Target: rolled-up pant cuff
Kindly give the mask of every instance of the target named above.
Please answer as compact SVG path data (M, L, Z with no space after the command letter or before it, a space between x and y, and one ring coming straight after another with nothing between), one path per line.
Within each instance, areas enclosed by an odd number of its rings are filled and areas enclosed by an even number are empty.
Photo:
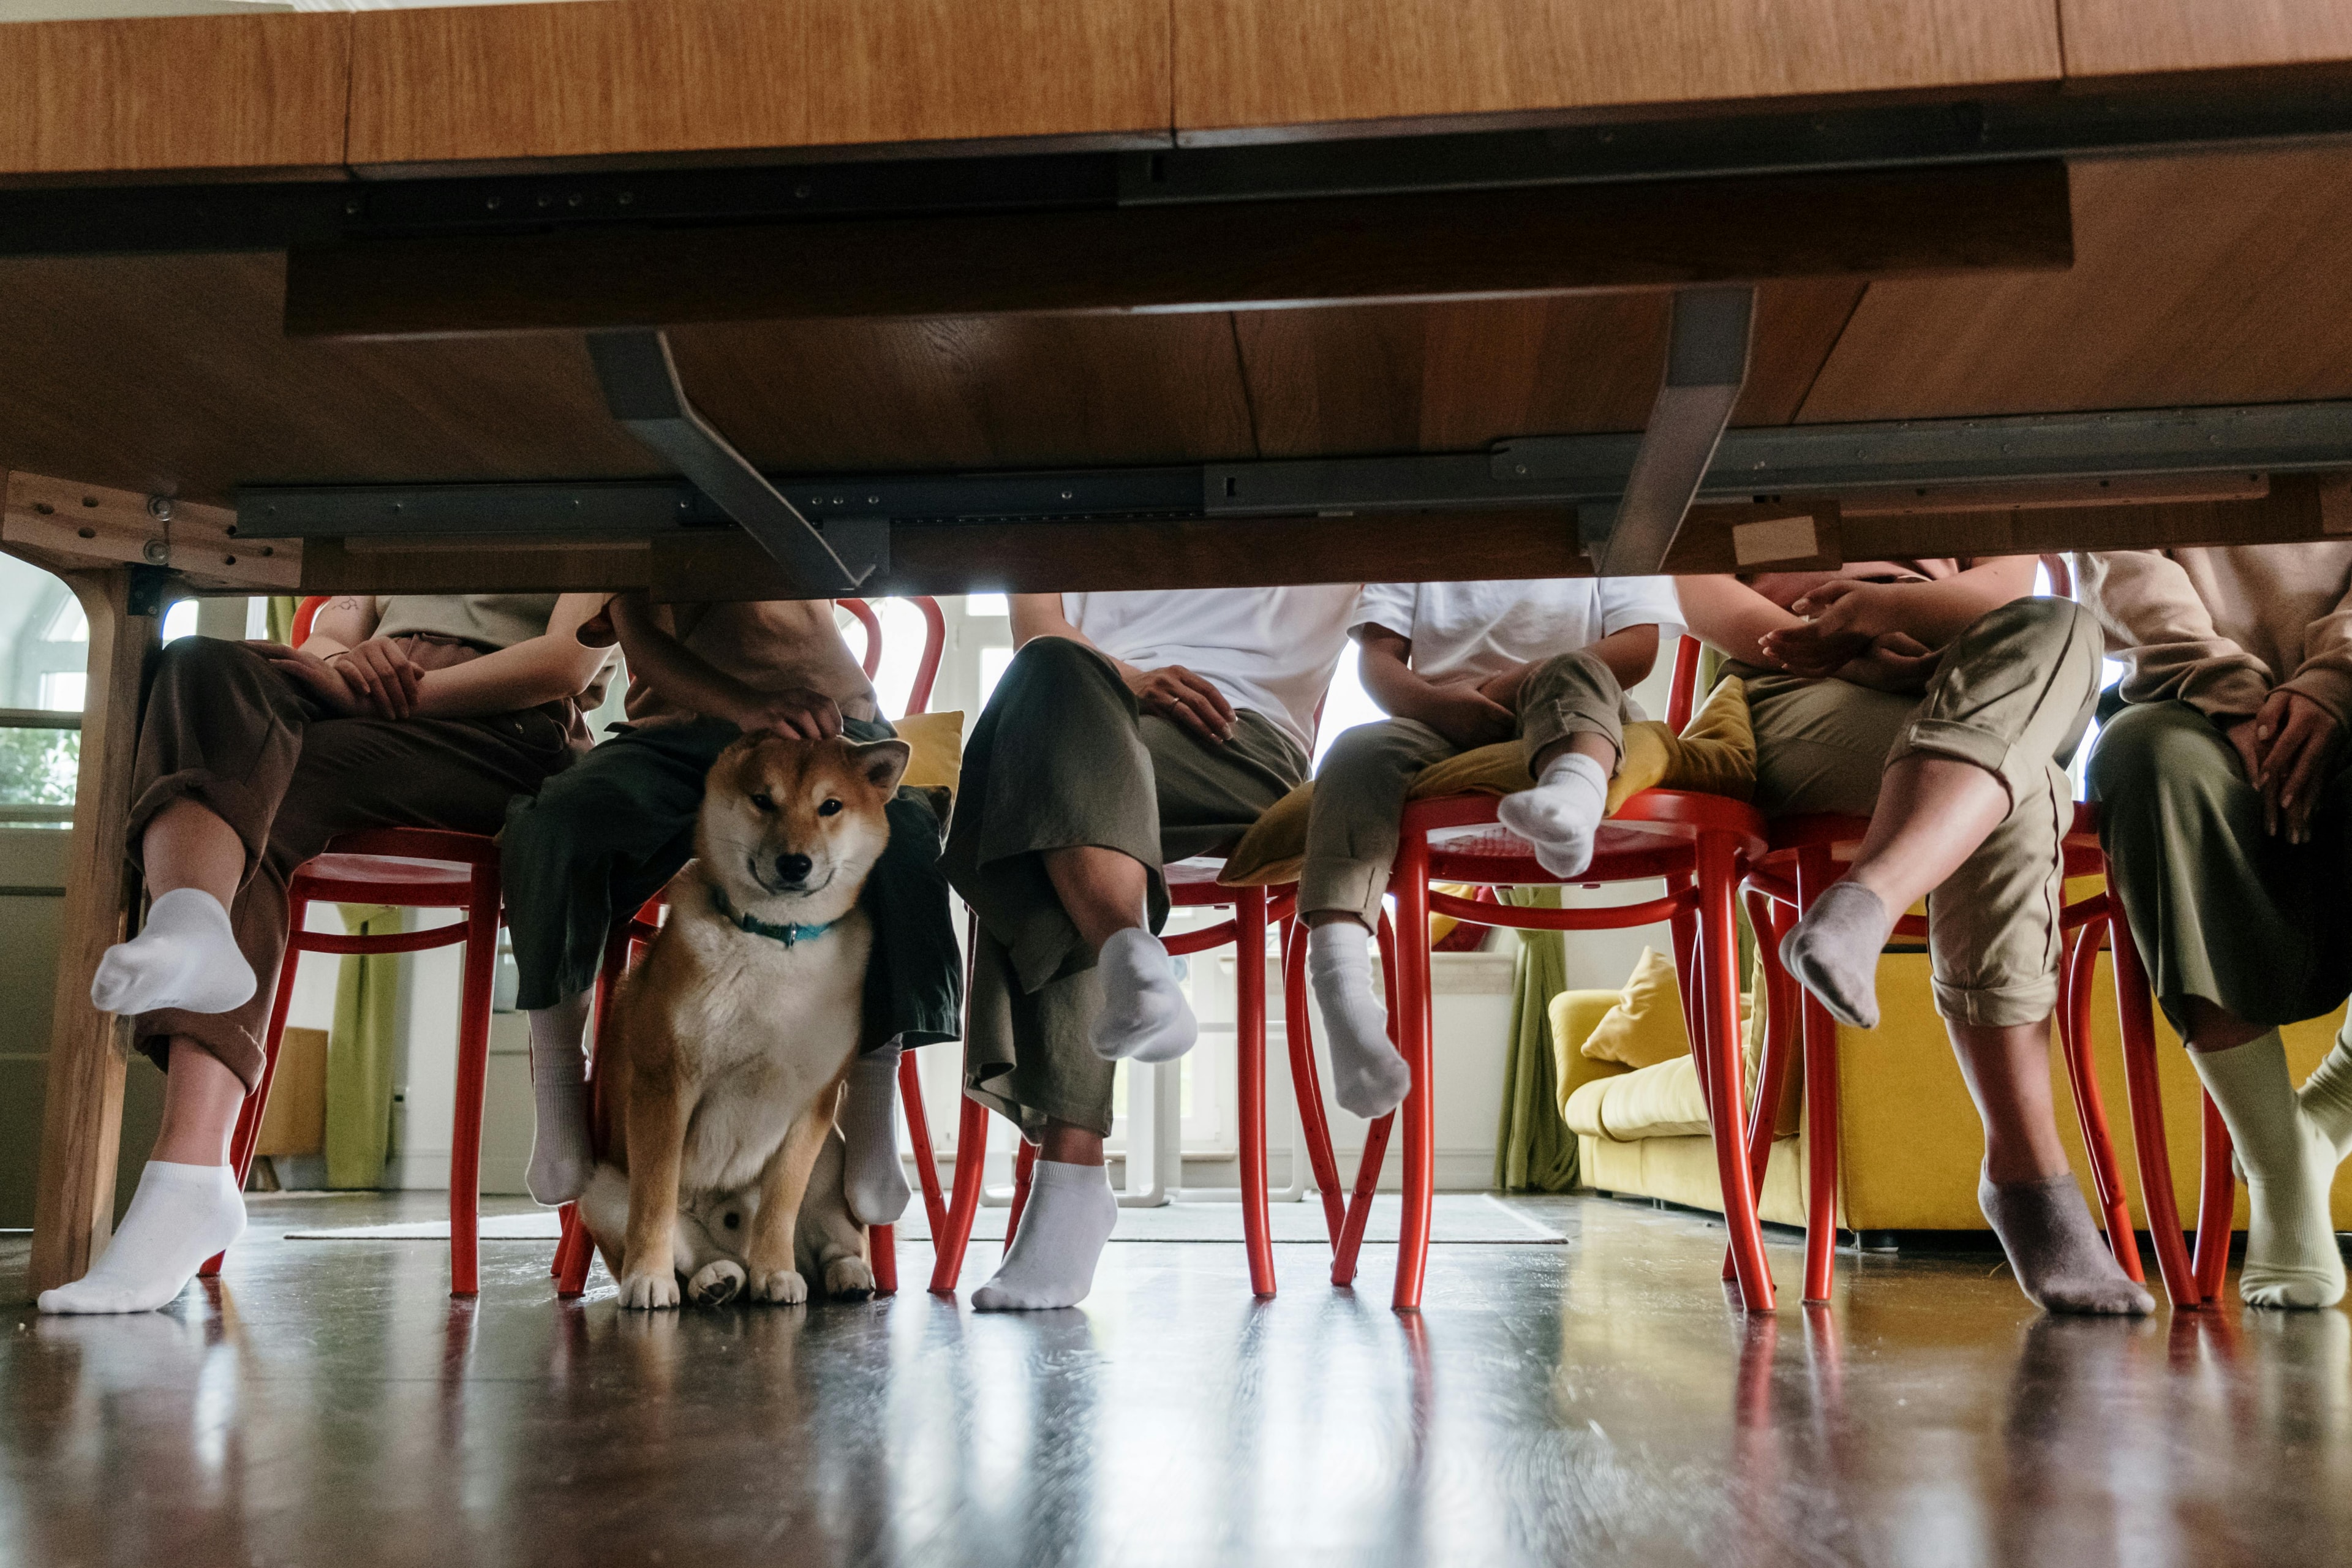
M1906 728L1887 759L1890 763L1921 751L1969 763L1999 777L2014 798L2016 792L2012 780L2015 752L2008 737L1965 723L1948 720L1920 720ZM2037 759L2032 766L2038 773L2042 760Z
M234 1024L226 1015L195 1013L168 1007L138 1015L131 1029L136 1049L154 1061L157 1067L168 1070L170 1042L173 1037L188 1037L237 1075L248 1095L258 1089L267 1058L261 1041ZM274 986L276 975L256 977L265 989Z
M1937 979L1933 982L1934 997L1938 1015L1953 1023L1979 1027L2006 1027L2042 1023L2053 1015L2058 994L2058 978L2053 974L2043 979L2004 986L1964 987Z
M1358 919L1369 927L1377 924L1387 886L1388 868L1357 863L1320 865L1310 862L1301 880L1297 906L1301 919L1325 913L1347 914Z

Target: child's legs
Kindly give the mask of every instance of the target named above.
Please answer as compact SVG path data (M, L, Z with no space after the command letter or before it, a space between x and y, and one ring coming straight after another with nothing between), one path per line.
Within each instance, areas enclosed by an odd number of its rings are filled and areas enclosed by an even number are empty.
M1433 730L1412 720L1392 719L1352 728L1338 738L1316 774L1299 887L1298 910L1310 926L1343 917L1375 926L1398 846L1400 818L1412 780L1426 767L1456 752L1454 746Z
M1605 662L1588 651L1580 650L1553 658L1537 668L1522 684L1518 706L1519 738L1529 774L1539 779L1545 767L1569 748L1582 750L1594 756L1607 772L1613 772L1622 749L1622 715L1624 698L1621 684Z

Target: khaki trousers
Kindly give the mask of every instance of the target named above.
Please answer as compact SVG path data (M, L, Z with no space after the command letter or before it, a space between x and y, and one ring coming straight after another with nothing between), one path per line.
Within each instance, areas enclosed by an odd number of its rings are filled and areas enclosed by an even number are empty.
M1459 748L1425 724L1406 718L1353 727L1337 739L1316 773L1299 896L1301 915L1339 911L1375 925L1399 844L1401 816L1413 780L1426 767L1458 753ZM1600 658L1582 650L1548 659L1523 682L1519 699L1517 739L1530 773L1542 751L1577 733L1601 733L1622 751L1624 695L1613 673Z
M515 795L530 794L574 758L570 737L577 716L569 701L481 719L386 721L333 716L242 643L191 636L163 649L142 722L127 851L138 864L145 827L163 807L183 797L202 803L236 830L246 848L246 879L229 910L240 949L258 980L254 997L232 1012L212 1015L164 1008L138 1016L132 1030L138 1047L166 1066L171 1037L192 1037L255 1089L264 1064L263 1038L289 931L288 887L295 871L341 833L396 825L496 835Z
M1871 814L1885 768L1916 752L1943 755L1976 764L2000 778L2011 809L1979 847L1928 899L1929 944L1937 1010L1952 1022L1990 1026L2033 1024L2050 1016L2057 998L2063 838L2073 821L2072 787L2065 770L2093 713L2101 669L2102 637L2089 614L2066 600L2032 597L1995 608L1948 646L1924 696L1887 693L1834 679L1811 680L1735 663L1727 668L1745 680L1759 753L1756 802L1769 817L1814 813Z
M1157 931L1169 911L1162 865L1226 847L1305 776L1307 760L1297 745L1261 715L1244 710L1230 741L1213 746L1157 715L1144 715L1110 662L1069 638L1043 637L1024 645L1008 668L969 738L943 867L978 918L967 1048L967 1092L1013 1119L1034 1142L1048 1119L1107 1134L1111 1127L1114 1064L1095 1054L1087 1033L1103 1003L1094 954L1064 911L1044 867L1047 850L1090 846L1121 851L1147 867L1150 923Z

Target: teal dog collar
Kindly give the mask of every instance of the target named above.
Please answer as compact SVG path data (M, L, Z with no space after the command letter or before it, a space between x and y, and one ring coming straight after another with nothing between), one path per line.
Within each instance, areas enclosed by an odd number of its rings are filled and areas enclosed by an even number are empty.
M747 913L740 913L730 907L722 889L714 885L712 890L714 909L743 931L776 941L788 947L822 937L839 923L838 920L821 924L779 923L765 921Z

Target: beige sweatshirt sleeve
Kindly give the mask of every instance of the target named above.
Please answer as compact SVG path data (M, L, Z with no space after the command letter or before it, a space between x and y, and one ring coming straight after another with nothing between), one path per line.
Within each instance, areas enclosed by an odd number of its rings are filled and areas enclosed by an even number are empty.
M2079 552L2075 557L2078 595L2104 628L2108 653L2127 664L2121 691L2127 701L2184 700L2213 717L2238 718L2254 715L2271 691L2272 677L2261 660L2217 631L2211 616L2180 565L2162 551Z
M2319 705L2343 728L2352 725L2352 594L2347 594L2327 615L2310 626L2305 635L2304 662L2291 678L2280 683L2280 689L2302 694Z

